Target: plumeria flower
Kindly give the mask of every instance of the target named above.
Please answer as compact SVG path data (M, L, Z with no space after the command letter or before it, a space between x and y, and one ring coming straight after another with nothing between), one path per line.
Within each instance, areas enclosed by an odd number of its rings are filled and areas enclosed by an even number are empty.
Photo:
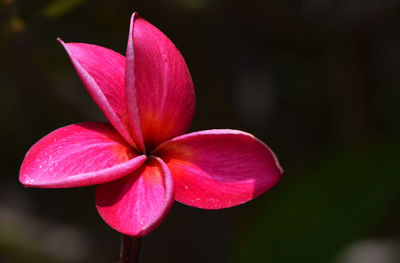
M274 153L262 142L250 134L240 131L227 129L202 131L184 134L191 122L195 108L195 95L190 73L181 54L170 40L159 30L137 15L133 13L130 23L126 57L104 47L81 43L65 43L60 40L85 87L110 123L90 122L74 124L55 130L37 142L28 152L21 166L19 181L26 187L53 188L64 188L97 185L95 200L99 214L112 227L123 234L137 237L146 235L162 222L175 200L190 206L206 209L219 209L235 206L251 200L269 189L279 181L283 172Z

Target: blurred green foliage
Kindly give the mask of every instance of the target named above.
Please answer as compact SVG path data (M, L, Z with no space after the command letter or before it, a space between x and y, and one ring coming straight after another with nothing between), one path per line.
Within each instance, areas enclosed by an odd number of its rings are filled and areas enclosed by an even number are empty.
M47 4L43 10L44 15L47 17L51 18L55 18L64 15L77 7L87 1L88 0L54 0Z
M328 263L348 244L358 240L364 236L370 234L385 214L397 206L396 200L400 190L400 168L399 164L400 148L400 140L388 141L382 145L368 147L358 150L350 149L332 154L316 162L316 166L299 180L282 181L281 190L273 199L269 200L270 204L256 220L249 233L245 234L240 243L240 249L237 249L237 262L266 262L287 263L291 262Z

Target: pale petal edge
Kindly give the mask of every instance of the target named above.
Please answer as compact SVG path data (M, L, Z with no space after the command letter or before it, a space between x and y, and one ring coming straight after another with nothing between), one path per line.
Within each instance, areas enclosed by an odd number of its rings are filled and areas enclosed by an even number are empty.
M135 20L139 17L139 13L133 13L130 19L130 24L126 52L125 77L125 83L124 81L125 88L126 98L129 103L127 103L128 111L128 119L132 134L133 138L136 143L138 148L143 152L145 152L145 148L143 136L140 123L140 119L141 117L138 110L137 100L136 98L137 96L135 88L135 74L134 70L135 66L134 56L133 39L133 28Z

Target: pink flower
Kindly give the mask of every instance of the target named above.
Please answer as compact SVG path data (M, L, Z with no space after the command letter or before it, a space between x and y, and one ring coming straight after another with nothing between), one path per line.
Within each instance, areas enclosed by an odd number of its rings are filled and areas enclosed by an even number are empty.
M195 107L195 97L191 76L183 58L171 41L160 31L134 13L131 18L126 57L103 47L81 43L66 43L58 41L63 45L84 85L111 124L92 122L74 124L55 130L37 142L28 152L22 164L19 178L24 187L61 188L97 185L95 200L99 214L111 227L124 234L134 236L146 235L161 223L175 200L191 206L207 209L219 209L235 206L251 200L272 187L279 181L283 172L273 152L262 142L250 134L235 130L206 130L182 135L190 125Z

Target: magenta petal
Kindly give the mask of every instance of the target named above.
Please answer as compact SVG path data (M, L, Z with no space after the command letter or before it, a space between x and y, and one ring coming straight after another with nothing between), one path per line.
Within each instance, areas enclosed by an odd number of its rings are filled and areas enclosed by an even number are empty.
M279 181L283 172L274 153L262 142L248 133L232 130L209 130L184 135L166 142L157 148L154 153L165 161L173 176L175 187L175 199L185 204L196 207L210 209L219 209L234 206L251 200L269 189Z
M151 157L144 165L133 173L116 181L98 186L96 193L96 204L98 211L101 216L111 227L124 234L132 236L143 236L150 232L160 224L165 217L173 203L174 199L173 182L168 168L161 159L155 157Z
M122 177L136 170L145 160L145 156L138 156L132 149L120 136L111 125L103 123L88 122L86 123L74 124L55 130L37 142L27 153L21 167L19 180L24 186L49 188L74 187L90 185L108 182Z
M84 85L94 100L114 127L128 143L136 147L130 132L125 94L124 82L125 66L125 58L120 54L109 49L95 45L80 43L65 43L59 39L59 41L63 46L70 57L71 61Z
M193 84L189 71L183 58L180 53L174 45L163 33L136 14L133 14L131 20L130 31L127 48L125 81L131 127L133 131L133 135L136 142L143 147L143 143L149 152L156 146L165 141L171 138L184 133L190 125L193 115L195 107L195 98Z

